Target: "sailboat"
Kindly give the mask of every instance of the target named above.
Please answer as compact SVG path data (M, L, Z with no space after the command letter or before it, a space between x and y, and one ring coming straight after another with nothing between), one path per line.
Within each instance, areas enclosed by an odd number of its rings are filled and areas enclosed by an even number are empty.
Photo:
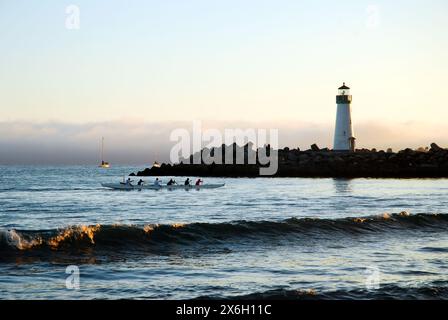
M104 137L102 137L101 146L101 162L99 166L99 167L104 168L109 168L110 166L109 162L104 161Z

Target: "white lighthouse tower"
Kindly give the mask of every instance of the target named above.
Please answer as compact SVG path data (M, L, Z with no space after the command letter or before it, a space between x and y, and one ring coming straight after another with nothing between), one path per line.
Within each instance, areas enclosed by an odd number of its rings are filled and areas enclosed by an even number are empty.
M355 151L355 139L353 131L351 116L351 107L352 97L350 94L350 89L344 82L342 86L338 90L338 94L336 97L337 109L335 129L334 140L334 151Z

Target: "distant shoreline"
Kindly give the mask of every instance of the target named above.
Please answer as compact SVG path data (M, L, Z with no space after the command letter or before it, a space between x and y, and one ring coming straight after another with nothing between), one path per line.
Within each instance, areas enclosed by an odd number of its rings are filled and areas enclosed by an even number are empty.
M314 144L310 150L303 151L286 148L278 150L278 168L277 173L271 176L260 176L259 172L260 164L191 164L185 163L173 164L163 164L159 167L151 167L129 175L136 176L181 176L247 178L267 177L302 178L448 178L448 149L444 149L433 143L430 148L419 150L405 149L398 152L361 149L354 152L337 152L326 149L320 149ZM234 146L234 148L247 148L247 146L243 147Z

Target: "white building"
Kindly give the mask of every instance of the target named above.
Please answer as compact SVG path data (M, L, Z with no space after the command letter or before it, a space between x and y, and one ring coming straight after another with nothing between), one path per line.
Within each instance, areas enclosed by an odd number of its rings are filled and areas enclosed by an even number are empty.
M350 94L350 88L344 84L338 90L338 94L336 97L337 109L335 129L334 140L334 146L333 150L338 151L355 151L355 139L353 131L351 116L351 107L352 97Z

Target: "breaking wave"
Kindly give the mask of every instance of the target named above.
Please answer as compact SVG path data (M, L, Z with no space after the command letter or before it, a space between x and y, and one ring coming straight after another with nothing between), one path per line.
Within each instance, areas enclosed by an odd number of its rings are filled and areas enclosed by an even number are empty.
M419 214L413 215L403 212L398 214L386 214L378 216L332 219L292 218L277 222L273 221L239 221L224 223L201 223L160 225L154 224L141 226L133 225L109 225L71 226L63 229L43 230L34 231L28 230L0 230L0 252L11 251L56 250L64 250L90 248L98 249L105 248L124 248L128 250L138 249L155 250L175 245L226 243L238 239L265 241L277 237L286 238L291 241L316 237L330 239L338 235L346 236L350 235L361 236L365 234L393 231L425 230L444 231L448 230L448 214Z
M429 284L421 287L406 287L393 284L384 285L377 289L369 290L365 288L334 290L336 291L320 291L311 289L305 290L289 290L283 289L271 290L263 292L258 292L245 295L235 296L203 296L196 298L200 300L226 299L231 300L433 300L448 299L448 283Z

